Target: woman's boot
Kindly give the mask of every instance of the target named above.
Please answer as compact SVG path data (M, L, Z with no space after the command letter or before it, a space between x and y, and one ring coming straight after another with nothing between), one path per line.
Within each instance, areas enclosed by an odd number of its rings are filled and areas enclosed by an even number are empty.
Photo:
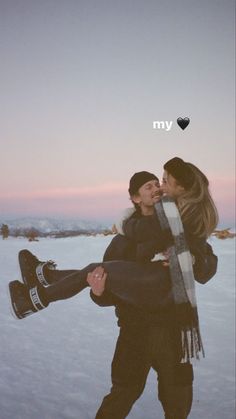
M29 288L24 284L16 280L9 283L9 290L12 308L15 316L19 319L22 319L47 307L49 303L47 302L43 291L43 287L37 287Z

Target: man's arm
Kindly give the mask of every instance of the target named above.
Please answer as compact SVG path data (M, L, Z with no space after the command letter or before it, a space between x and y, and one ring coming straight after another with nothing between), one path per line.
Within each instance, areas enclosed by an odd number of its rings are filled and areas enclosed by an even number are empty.
M136 259L136 243L125 236L121 234L117 234L111 241L105 252L103 257L103 261L122 260L135 261Z
M112 294L111 294L105 290L101 296L98 296L93 293L92 288L90 291L90 296L94 303L95 303L101 307L105 307L117 305L115 304L117 303Z
M119 234L114 237L104 253L103 261L122 260L128 260L133 261L136 259L136 248L135 244L124 236ZM118 301L117 297L113 296L109 291L105 290L105 283L102 293L102 283L98 284L94 282L91 287L90 296L93 301L98 305L102 307L108 306L112 306L116 305L119 301ZM93 277L90 275L86 280L93 281ZM92 274L97 274L93 270ZM94 288L94 287L98 286L98 289Z

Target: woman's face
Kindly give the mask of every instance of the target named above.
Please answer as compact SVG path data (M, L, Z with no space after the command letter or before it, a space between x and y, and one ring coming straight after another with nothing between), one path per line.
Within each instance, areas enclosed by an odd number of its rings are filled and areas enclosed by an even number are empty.
M164 194L171 197L175 199L177 198L185 192L185 190L183 186L181 186L173 176L165 170L164 171L163 176L162 183L161 187Z

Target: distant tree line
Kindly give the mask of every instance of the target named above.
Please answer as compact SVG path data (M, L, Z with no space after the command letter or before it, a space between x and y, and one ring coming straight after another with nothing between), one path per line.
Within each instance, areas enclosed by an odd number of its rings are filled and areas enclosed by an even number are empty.
M2 224L0 231L3 239L10 237L8 236L15 237L26 237L30 241L38 241L39 238L50 237L54 238L73 237L81 235L85 235L89 236L99 234L108 235L113 233L112 229L86 229L70 230L66 230L46 232L42 232L37 229L33 227L29 228L24 228L18 227L9 229L8 224Z
M38 241L39 238L51 237L54 238L73 237L82 235L91 236L95 236L96 234L111 235L117 234L117 230L114 224L110 230L109 228L103 229L89 229L67 230L62 230L47 232L42 232L37 229L33 227L28 228L24 228L18 227L10 229L8 225L3 223L0 228L0 234L4 240L10 236L15 237L26 237L30 241ZM211 234L221 239L232 238L236 236L236 233L231 233L229 228L222 230L216 230Z

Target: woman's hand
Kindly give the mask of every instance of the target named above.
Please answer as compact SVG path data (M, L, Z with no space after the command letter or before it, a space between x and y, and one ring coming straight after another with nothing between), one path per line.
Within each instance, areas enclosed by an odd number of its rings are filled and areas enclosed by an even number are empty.
M105 273L104 269L101 265L100 267L95 268L92 272L88 273L87 277L87 281L90 286L92 291L94 295L99 296L101 296L103 293L105 289L105 282L107 277L107 273Z
M165 256L165 260L163 260L162 265L165 267L169 267L169 254L168 250L164 251L163 254L164 258Z

